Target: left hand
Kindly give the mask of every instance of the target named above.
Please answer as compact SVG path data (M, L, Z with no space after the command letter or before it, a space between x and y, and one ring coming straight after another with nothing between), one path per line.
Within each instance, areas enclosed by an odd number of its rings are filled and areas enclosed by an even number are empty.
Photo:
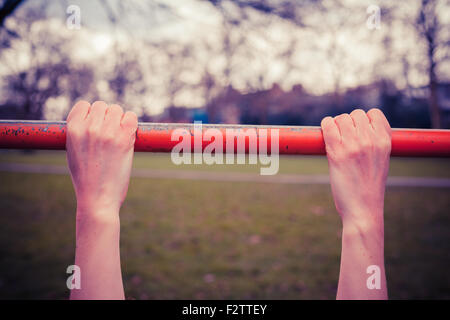
M110 217L112 211L118 213L127 193L134 151L135 134L137 129L137 116L131 112L124 113L121 107L117 105L107 106L106 102L98 101L91 105L87 102L81 100L72 109L67 119L67 135L66 146L68 163L77 199L77 220L81 219L86 215L97 219L117 219L118 217ZM101 214L108 211L108 217Z

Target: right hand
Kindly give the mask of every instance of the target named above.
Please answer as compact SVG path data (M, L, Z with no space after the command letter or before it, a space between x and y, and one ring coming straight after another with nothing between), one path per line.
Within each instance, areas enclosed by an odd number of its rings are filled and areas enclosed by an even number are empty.
M388 173L391 147L391 128L383 113L378 109L372 109L366 113L362 109L358 109L349 114L342 114L334 118L328 117L323 119L321 125L325 143L329 166L330 180L334 201L344 225L355 226L359 229L374 228L378 230L383 229L383 213L385 186Z

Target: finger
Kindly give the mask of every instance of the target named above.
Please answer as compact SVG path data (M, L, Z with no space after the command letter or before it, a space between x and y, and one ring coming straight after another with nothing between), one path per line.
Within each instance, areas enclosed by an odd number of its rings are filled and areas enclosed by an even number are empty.
M69 113L69 114L66 121L69 123L69 122L73 121L84 120L86 116L88 113L90 106L90 104L86 101L81 100L76 103Z
M134 134L135 133L137 129L138 123L137 117L135 113L130 111L127 111L123 116L121 122L121 127L128 131L129 131L130 134Z
M341 142L344 142L350 140L354 140L356 136L356 129L353 123L353 121L349 114L344 113L346 114L337 115L334 119L337 126L341 135Z
M369 138L372 133L373 129L371 125L368 117L365 112L361 109L357 109L353 111L352 111L350 115L353 121L356 131L357 136L361 138Z
M89 126L93 126L96 128L98 128L102 126L105 116L107 108L107 104L105 102L101 101L97 101L92 104L92 105L89 110L87 117L88 123L89 121Z
M321 122L321 125L324 141L327 148L329 147L333 148L336 144L340 144L341 142L341 136L339 132L339 130L333 118L328 116L329 117L325 117Z
M104 126L108 128L120 128L120 125L123 114L123 109L119 105L113 104L107 108L105 118Z
M367 115L371 124L373 128L376 133L384 132L389 135L390 138L391 134L391 128L388 121L382 111L376 108L373 108L367 112Z

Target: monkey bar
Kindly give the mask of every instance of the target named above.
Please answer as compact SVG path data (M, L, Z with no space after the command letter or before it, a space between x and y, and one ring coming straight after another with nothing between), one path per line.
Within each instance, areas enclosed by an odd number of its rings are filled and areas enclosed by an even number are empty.
M17 149L43 149L64 150L66 137L66 122L8 120L0 120L0 148ZM325 149L321 127L232 125L205 124L201 126L203 133L208 129L217 129L223 134L224 152L227 138L225 132L228 128L236 130L238 138L242 134L246 140L246 152L249 152L247 130L255 129L259 141L262 128L267 130L267 140L268 150L270 150L270 130L279 129L279 154L325 155ZM450 130L414 129L392 129L392 156L431 157L450 157ZM139 123L136 135L135 151L148 152L171 152L172 148L179 143L178 139L172 142L172 133L177 129L185 129L190 133L192 146L194 146L195 124ZM211 141L204 141L202 136L202 148L206 147Z

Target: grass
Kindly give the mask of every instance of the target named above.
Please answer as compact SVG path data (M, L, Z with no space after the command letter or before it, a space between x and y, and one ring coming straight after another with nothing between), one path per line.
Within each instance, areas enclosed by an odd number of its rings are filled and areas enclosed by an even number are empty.
M158 153L154 154L146 153L135 153L134 163L133 164L135 168L145 168L171 170L194 170L226 172L226 171L259 173L260 165L208 165L204 164L200 165L176 165L171 162L170 155ZM450 178L450 161L445 158L391 158L390 171L391 176L439 177L445 177ZM279 169L279 173L286 174L328 174L328 167L326 157L320 156L280 156ZM0 151L0 163L5 162L30 163L52 165L66 165L66 156L64 151L36 151L29 153L25 153L21 151Z
M340 246L340 224L328 186L217 182L132 178L127 199L121 211L121 253L126 297L137 299L223 299L331 299L335 297L339 268ZM73 264L75 245L75 198L69 176L0 172L0 298L19 298L66 299L69 293L65 283L68 276L65 272L68 265ZM390 298L400 299L450 299L450 239L449 190L436 188L392 188L387 189L385 217L386 241L386 266ZM394 159L391 174L423 176L449 176L449 162L433 159ZM324 158L282 158L280 168L286 173L327 173ZM0 162L21 162L65 164L64 153L42 152L29 155L14 152L0 154ZM137 167L172 169L166 155L138 154L135 163ZM192 166L192 170L217 170L206 166ZM231 165L228 170L243 170L247 167L235 169ZM187 166L175 168L180 171Z

